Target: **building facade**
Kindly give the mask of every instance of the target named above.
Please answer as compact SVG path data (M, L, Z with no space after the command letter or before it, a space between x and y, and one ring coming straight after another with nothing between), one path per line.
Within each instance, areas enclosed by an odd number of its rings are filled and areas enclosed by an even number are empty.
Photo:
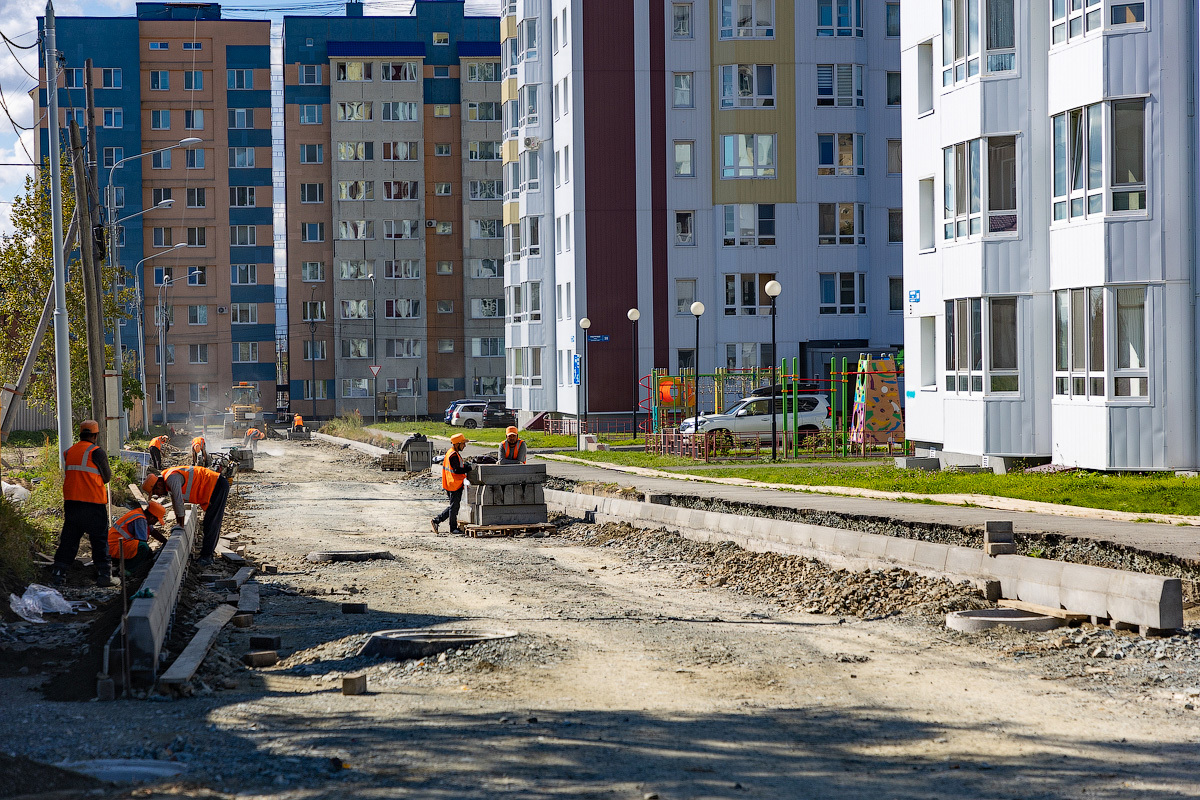
M572 363L581 349L580 318L590 320L588 410L597 413L629 413L634 403L633 355L640 376L656 368L748 368L796 357L804 377L827 377L830 357L897 350L902 336L901 94L899 4L824 0L793 2L716 0L589 3L576 0L504 0L502 21L505 119L507 380L509 404L529 412L578 413ZM773 352L766 283L780 281L777 346ZM690 305L703 302L698 341ZM628 311L639 311L636 342Z
M229 404L233 384L255 384L269 408L276 388L273 288L269 21L224 20L217 4L138 3L135 18L57 17L57 39L66 67L59 85L60 125L74 118L86 127L85 62L92 58L99 183L107 187L110 168L125 159L113 172L114 201L119 225L119 262L127 283L138 289L141 305L120 331L127 369L137 369L144 354L150 412L161 415L160 360L165 357L168 417L221 413ZM170 321L165 355L159 351L156 307L161 299ZM45 125L38 139L38 158L49 152ZM201 140L191 146L165 150L187 137ZM43 117L47 100L42 90L37 97L39 115ZM144 324L145 354L138 353L140 328ZM169 207L153 208L168 199Z
M284 105L288 216L289 365L292 409L324 417L354 411L371 416L376 393L394 393L399 414L438 414L454 398L503 398L503 346L501 206L502 189L498 17L469 17L459 0L417 0L412 17L364 17L362 3L347 2L345 17L286 17L284 21Z
M937 455L943 462L1003 466L1018 458L1105 470L1193 469L1196 465L1195 311L1196 127L1188 109L1195 90L1195 4L1181 5L1168 16L1162 6L1143 2L1021 3L1010 0L920 0L904 4L904 92L918 102L905 106L905 310L907 430L922 455Z

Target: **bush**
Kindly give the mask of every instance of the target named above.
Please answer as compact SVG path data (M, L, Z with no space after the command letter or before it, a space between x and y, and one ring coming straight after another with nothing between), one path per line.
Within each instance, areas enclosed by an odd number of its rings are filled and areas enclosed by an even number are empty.
M32 524L19 506L4 498L0 498L0 596L9 592L20 593L26 585L35 579L37 570L33 557L38 550L47 551L54 545L54 534Z

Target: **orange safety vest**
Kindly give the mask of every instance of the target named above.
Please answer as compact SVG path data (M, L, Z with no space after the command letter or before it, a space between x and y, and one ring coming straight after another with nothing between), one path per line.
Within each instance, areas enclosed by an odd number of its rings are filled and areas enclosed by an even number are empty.
M293 421L294 427L303 427L303 419L301 415L295 415Z
M255 428L250 428L247 432L246 437L253 439L261 440L266 438L264 433Z
M184 502L198 504L203 510L207 511L210 498L220 474L213 470L197 466L195 467L174 467L167 470L161 476L164 481L174 473L182 473L185 477L185 482L181 492Z
M192 452L198 452L206 448L206 443L203 437L195 437L192 441Z
M113 558L119 558L123 548L125 559L132 559L137 553L139 541L133 533L131 527L133 522L139 518L145 519L144 512L139 509L134 509L122 516L108 532L108 553Z
M450 463L450 456L456 452L452 447L444 456L443 463L442 484L445 491L457 491L463 487L465 476L454 472Z
M164 448L168 441L168 437L164 435L156 437L150 441L149 446L159 448L160 450Z
M523 442L519 438L516 444L510 445L506 438L501 444L501 457L508 460L516 460Z
M101 504L107 504L108 498L105 483L92 459L93 452L99 449L95 443L79 441L68 449L64 454L65 470L63 486L63 500Z

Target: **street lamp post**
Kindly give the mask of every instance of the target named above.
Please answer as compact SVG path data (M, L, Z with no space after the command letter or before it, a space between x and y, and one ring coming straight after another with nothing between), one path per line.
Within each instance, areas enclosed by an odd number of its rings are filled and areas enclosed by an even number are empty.
M638 322L640 318L640 311L636 307L630 309L627 313L627 318L632 322L632 366L634 374L633 437L636 441L638 430L638 414L640 393L639 388L640 371L638 361Z
M162 426L167 426L167 412L166 367L168 359L166 345L167 314L163 300L163 289L178 280L174 277L165 277L159 288L157 307L157 320L159 332L159 356L160 368L159 381L160 403L162 414Z
M693 432L699 433L699 395L698 391L699 373L700 327L700 317L704 312L705 308L702 302L696 301L690 305L690 311L693 315L695 319L695 349L694 372L694 392L695 414Z
M137 302L139 311L140 321L138 328L138 343L140 382L143 394L143 432L149 434L149 411L148 388L146 379L144 343L144 329L145 325L143 296L139 284L137 284ZM169 249L152 254L139 261L133 271L136 285L142 264L149 260L187 246L182 242ZM165 361L165 350L160 343L160 361ZM162 203L152 208L168 207ZM168 204L174 201L163 201Z
M377 300L377 285L375 273L369 273L368 278L372 284L372 332L371 357L377 365L377 321L378 317ZM373 423L378 424L378 373L373 371L372 383L373 393Z
M591 326L590 318L584 317L578 323L583 332L582 339L582 353L580 375L580 386L577 390L577 402L579 406L580 422L578 426L578 434L581 443L584 430L587 424L587 394L590 387L587 380L587 373L589 365L587 357L587 351L588 331Z
M776 352L776 314L777 298L781 292L781 284L775 280L770 280L763 289L771 299L771 340L772 344L771 353L772 360L771 367L771 393L772 397L771 406L772 459L772 461L777 460L778 453L777 430L777 423L775 407L775 392L776 380L775 365L778 360ZM783 405L782 390L779 404Z
M309 317L310 337L310 359L312 366L312 376L310 388L312 395L312 417L315 423L317 416L316 368L315 345L315 332L316 326L315 307L315 293L317 286L313 284L310 295Z

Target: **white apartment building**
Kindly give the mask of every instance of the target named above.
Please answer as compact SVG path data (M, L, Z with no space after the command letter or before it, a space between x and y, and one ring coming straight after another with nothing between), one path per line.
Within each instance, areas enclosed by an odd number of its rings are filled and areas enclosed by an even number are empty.
M633 354L640 376L654 369L766 366L781 357L797 357L804 376L826 377L830 358L896 350L902 342L902 280L900 3L849 0L716 0L586 3L581 0L504 0L501 25L505 112L507 402L525 412L577 413L572 357L581 351L579 320L590 318L588 411L627 414L634 404ZM767 281L781 282L776 351L772 352ZM703 301L699 345L690 305ZM636 343L627 313L634 307L640 312Z
M1197 465L1195 313L1196 128L1193 120L1196 6L1110 0L906 0L903 19L903 91L916 101L905 106L905 312L907 431L921 455L933 455L950 464L986 464L1003 470L1014 458L1106 470L1192 469Z

